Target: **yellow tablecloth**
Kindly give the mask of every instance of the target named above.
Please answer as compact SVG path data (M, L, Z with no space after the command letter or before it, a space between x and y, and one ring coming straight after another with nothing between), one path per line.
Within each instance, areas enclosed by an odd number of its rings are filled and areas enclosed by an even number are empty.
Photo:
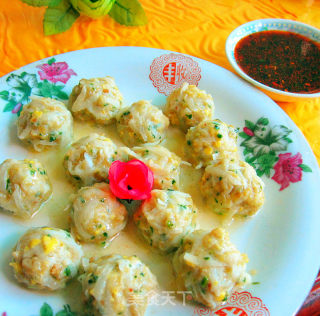
M93 20L84 16L80 17L69 31L58 35L44 37L42 29L42 21L45 9L30 7L18 0L1 0L0 5L0 76L31 62L53 55L85 48L105 46L140 46L160 48L188 54L205 59L232 71L226 57L224 48L226 39L232 30L238 26L251 20L266 18L284 18L300 21L320 28L320 1L306 0L181 0L141 0L150 22L144 27L125 27L118 24L108 17L97 20ZM289 103L278 103L285 110L305 135L320 164L320 138L318 132L320 128L320 99L305 102Z

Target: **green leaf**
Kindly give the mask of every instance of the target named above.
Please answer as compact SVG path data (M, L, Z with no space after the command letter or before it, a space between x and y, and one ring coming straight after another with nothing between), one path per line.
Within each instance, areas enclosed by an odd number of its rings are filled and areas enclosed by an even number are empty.
M11 87L10 92L10 99L14 99L16 103L20 103L27 102L29 97L31 94L33 87L32 85L37 85L37 82L36 75L24 72L19 75L19 76L15 74L11 74L6 80L7 84Z
M79 313L73 312L72 311L69 305L64 305L64 309L56 313L56 316L77 316L78 314Z
M247 150L250 150L249 146L248 148L246 143L247 139L246 139L244 140L240 143L240 146L247 148Z
M69 98L68 94L67 94L63 91L59 91L55 94L59 99L66 100Z
M114 4L115 0L70 0L70 1L72 5L79 13L90 17L94 19L100 18L105 16L109 13L111 9Z
M29 74L25 72L23 72L20 76L28 85L31 88L36 87L38 83L37 78L35 74Z
M61 0L20 0L23 2L31 6L41 7L42 6L46 6L57 5L59 4Z
M282 138L288 143L292 143L293 142L290 138L286 137Z
M277 158L272 151L268 154L264 154L257 158L257 162L259 167L257 171L257 175L260 176L261 176L264 174L268 177L272 176L271 175L271 171L273 167L273 166L277 160Z
M261 155L257 158L257 162L264 168L268 167L268 168L273 166L276 161L276 157L277 158L274 153L275 152L269 152L271 153Z
M266 175L266 176L270 178L270 174L271 176L270 171L272 169L264 169L264 171Z
M58 86L52 85L51 90L52 88L52 95L64 100L67 100L69 98L67 94L63 91L60 90L64 87L62 86Z
M255 127L255 124L252 122L248 120L245 120L245 126L251 130L253 131Z
M53 312L52 308L46 303L44 303L41 308L40 311L40 316L52 316L54 315Z
M14 108L16 106L16 102L13 100L12 100L8 102L5 106L3 110L3 112L11 112Z
M254 157L246 157L245 160L247 163L251 163L256 160L256 157L252 156Z
M62 0L50 0L49 5L50 7L57 6L59 5Z
M25 83L25 82L21 77L26 73L23 73L19 76L15 74L12 74L7 77L6 81L9 86L17 88L18 87L22 87Z
M288 134L292 133L292 130L291 130L287 127L283 125L280 125L280 126L284 132L288 135Z
M299 167L303 170L301 171L308 172L312 172L312 169L308 166L305 164L300 164Z
M51 65L57 60L54 58L49 59L47 62L50 66Z
M267 118L261 117L257 122L257 124L264 125L265 125L265 126L269 124L269 120Z
M141 26L145 25L148 21L144 10L138 0L116 0L114 4L109 13L110 18L111 17L120 24L128 26Z
M239 136L245 139L249 139L252 137L246 134L246 133L242 131L242 132L239 133Z
M258 169L257 168L256 172L259 177L260 177L264 174L264 170Z
M48 6L51 0L20 0L23 2L31 6L41 7L42 6Z
M43 22L44 32L45 35L52 35L64 32L64 31L68 30L79 16L79 14L72 6L68 0L63 0L56 6L51 6L47 8L44 18Z
M9 91L5 90L4 90L0 92L0 98L4 100L8 101L9 97Z
M250 153L250 152L246 147L243 151L243 154L246 155Z
M53 86L48 80L44 80L44 81L39 83L38 85L39 91L40 89L39 94L40 96L52 98L53 94L53 90L52 86Z
M241 142L240 146L245 148L246 152L246 154L245 155L249 153L253 153L253 149L247 146L246 141L248 140L245 140Z

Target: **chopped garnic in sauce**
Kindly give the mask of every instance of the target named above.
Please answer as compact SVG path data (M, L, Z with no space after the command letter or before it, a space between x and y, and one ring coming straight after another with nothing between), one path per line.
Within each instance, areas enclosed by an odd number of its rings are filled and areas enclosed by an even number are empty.
M238 64L246 74L261 83L276 89L289 92L310 93L320 92L320 44L313 41L301 35L285 31L262 31L246 36L238 42L235 48L235 58Z

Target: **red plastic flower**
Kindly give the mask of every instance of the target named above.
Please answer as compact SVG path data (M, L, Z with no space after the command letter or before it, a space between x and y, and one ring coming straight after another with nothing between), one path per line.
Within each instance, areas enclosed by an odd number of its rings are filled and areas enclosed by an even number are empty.
M109 178L110 188L113 194L117 197L121 199L142 200L150 198L150 193L152 189L154 180L153 172L140 160L132 160L128 162L114 161L111 165L109 171Z
M288 187L290 182L294 183L302 180L302 168L298 165L301 165L303 161L300 152L293 156L291 153L286 153L284 154L279 154L279 158L278 162L274 166L275 173L272 179L281 185L280 191Z
M55 83L59 81L64 83L65 85L72 75L76 75L76 74L72 69L68 69L68 64L65 62L54 62L50 64L49 63L38 66L36 67L41 69L38 72L41 80L45 80L45 79L51 82Z

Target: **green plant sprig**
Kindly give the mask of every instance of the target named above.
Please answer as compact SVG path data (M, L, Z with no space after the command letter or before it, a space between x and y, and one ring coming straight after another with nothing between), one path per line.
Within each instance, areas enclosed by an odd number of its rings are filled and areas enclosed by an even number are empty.
M20 0L30 6L39 7L43 6L47 7L43 21L43 29L45 35L52 35L61 33L66 31L70 28L80 15L80 13L94 18L108 15L121 25L130 26L144 26L147 22L147 18L144 9L138 0L57 0Z

